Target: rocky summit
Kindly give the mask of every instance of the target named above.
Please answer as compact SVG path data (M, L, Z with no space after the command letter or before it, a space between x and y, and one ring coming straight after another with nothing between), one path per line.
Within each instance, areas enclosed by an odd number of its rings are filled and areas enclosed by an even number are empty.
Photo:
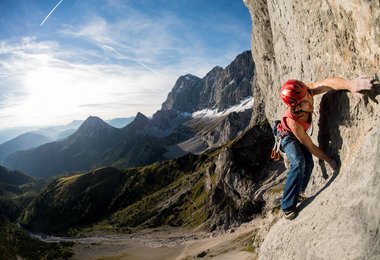
M239 103L244 99L252 95L252 80L255 73L255 69L250 50L246 51L236 57L234 61L224 69L218 66L214 67L211 71L207 73L205 77L201 79L190 74L180 77L175 84L172 90L168 95L167 99L162 105L162 110L172 110L190 113L204 109L212 109L217 108L219 112Z

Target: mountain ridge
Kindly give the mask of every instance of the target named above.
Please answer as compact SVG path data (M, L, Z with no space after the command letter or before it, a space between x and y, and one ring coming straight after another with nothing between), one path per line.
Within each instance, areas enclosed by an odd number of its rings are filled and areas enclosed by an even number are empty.
M10 154L20 150L26 150L52 141L52 139L48 137L39 134L31 133L25 133L18 136L13 139L6 142L0 145L0 163L2 163L5 158Z
M201 152L222 142L235 137L238 131L227 128L228 134L224 134L225 129L213 127L211 133L201 132L206 136L198 136L199 141L191 150L175 149L169 148L195 138L200 133L196 124L185 124L192 118L188 115L200 109L215 107L226 108L243 102L252 92L250 86L254 73L253 65L238 71L238 67L253 63L250 51L246 51L236 57L226 69L215 67L202 79L192 75L188 74L179 77L161 108L150 119L138 112L133 121L125 127L118 129L111 127L98 117L91 116L86 119L74 134L63 140L48 144L26 151L21 151L8 155L3 163L9 168L20 170L34 176L50 176L73 171L89 170L95 167L106 166L128 167L145 165L155 162L174 158L193 151ZM248 126L250 118L246 116L247 112L238 112L239 116L235 116L234 120L242 122L235 124L244 127ZM232 117L225 119L224 115L219 121L209 122L213 124L227 120L231 121ZM231 99L217 100L231 95ZM201 95L207 98L203 101L199 100ZM223 138L213 138L212 135L223 136ZM239 86L238 91L232 86ZM214 100L210 105L209 100ZM203 126L208 122L202 122ZM223 101L228 103L222 105ZM172 150L168 153L168 149Z
M252 196L238 199L239 193L243 192L234 179L236 177L243 179L249 177L245 182L247 186L255 187L253 194L258 190L260 182L271 176L265 168L267 156L273 144L270 127L267 123L247 131L244 135L230 143L223 146L198 155L188 154L182 157L145 166L130 168L123 170L110 167L100 168L93 171L59 178L52 182L47 188L23 213L21 223L30 230L52 233L73 233L80 232L81 226L85 227L89 225L101 230L106 226L109 231L122 229L126 231L144 228L152 228L164 225L194 227L201 225L203 229L214 230L221 230L236 226L251 219L262 211L263 202ZM231 170L242 165L244 170L234 177ZM69 216L76 216L68 221ZM102 218L105 222L99 223ZM236 199L236 203L230 199Z

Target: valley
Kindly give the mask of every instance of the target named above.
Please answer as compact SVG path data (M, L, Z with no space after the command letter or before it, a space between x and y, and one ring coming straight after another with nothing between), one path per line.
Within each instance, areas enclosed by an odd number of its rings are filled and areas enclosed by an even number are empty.
M90 234L80 237L60 237L32 234L32 236L46 242L71 242L75 243L73 249L75 253L73 259L153 259L161 260L182 259L195 259L203 257L211 257L214 259L252 259L255 249L248 244L254 239L255 233L255 229L253 224L245 224L238 228L229 230L223 234L211 233L195 229L177 228L166 226L153 229L147 229L131 234L112 234L96 233Z

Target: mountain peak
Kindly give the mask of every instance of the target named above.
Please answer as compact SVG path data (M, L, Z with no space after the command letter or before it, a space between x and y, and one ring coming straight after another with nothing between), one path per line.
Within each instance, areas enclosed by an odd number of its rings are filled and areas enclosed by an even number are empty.
M133 121L128 125L125 127L130 128L143 128L149 123L150 119L140 112L138 112L135 117Z
M148 119L148 117L146 117L143 113L139 112L136 114L136 115L135 119L139 120L143 119L144 120Z
M139 111L136 115L136 116L133 122L135 124L142 124L144 125L148 123L149 122L149 118L145 116L145 115L140 112Z
M200 79L200 78L194 75L190 74L185 74L187 75L180 76L178 80L191 81L199 81Z
M166 100L162 105L162 110L171 110L191 113L195 111L207 108L210 109L216 107L220 110L236 105L249 96L252 96L251 80L254 74L254 66L251 51L245 51L237 56L224 70L221 66L216 66L206 74L206 76L202 79L190 74L184 75L178 78L174 86L168 96Z
M91 126L91 127L95 126L99 127L97 126L107 126L105 127L110 126L100 118L95 116L90 116L82 123L81 127L84 126Z
M214 77L215 77L221 72L224 70L223 68L219 66L215 66L213 69L206 74L205 78Z
M200 89L201 89L201 83L202 83L201 79L195 76L190 74L186 74L186 75L179 77L176 82L172 90L168 95L167 99L162 105L162 110L175 110L185 112L192 112L196 106L198 102Z
M115 129L100 118L95 116L89 116L82 124L76 132L77 135L88 135L91 133L95 131L104 130L110 130Z

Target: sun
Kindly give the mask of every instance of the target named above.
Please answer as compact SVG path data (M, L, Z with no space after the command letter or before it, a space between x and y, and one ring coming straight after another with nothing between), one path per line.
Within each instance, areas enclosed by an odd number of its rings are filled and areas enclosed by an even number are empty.
M24 84L28 92L28 96L23 105L24 107L24 111L32 117L44 117L51 118L66 113L74 112L78 108L79 102L79 96L83 97L83 93L81 93L80 88L75 90L75 86L72 77L63 70L55 68L44 67L40 67L26 74Z

